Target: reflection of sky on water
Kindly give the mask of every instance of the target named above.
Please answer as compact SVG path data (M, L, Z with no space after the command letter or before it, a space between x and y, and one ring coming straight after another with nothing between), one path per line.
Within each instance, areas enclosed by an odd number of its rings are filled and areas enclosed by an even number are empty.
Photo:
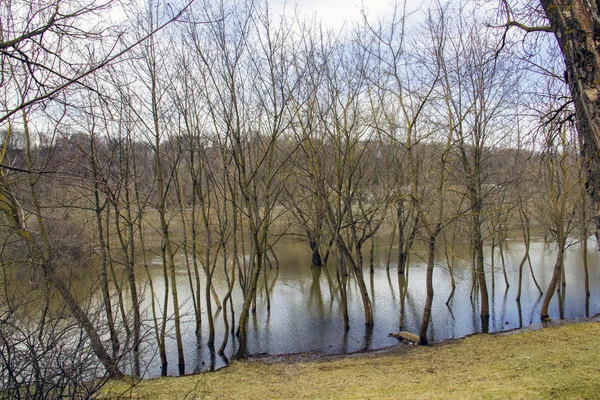
M281 251L280 270L268 269L268 285L273 288L270 297L271 310L267 312L264 282L261 276L256 314L250 318L248 336L248 353L253 354L285 354L303 352L340 353L379 349L395 345L399 341L387 335L400 329L400 309L404 310L402 330L418 332L425 299L425 265L417 255L413 256L408 275L408 288L400 291L401 284L394 264L387 272L383 263L383 253L372 277L365 269L365 281L373 304L375 325L368 330L364 324L363 309L359 291L355 281L350 279L348 287L350 330L344 330L333 264L327 269L310 269L310 251L295 243ZM539 314L542 301L526 264L524 268L520 311L515 299L517 290L518 266L523 254L523 244L515 241L510 243L505 255L507 276L511 287L506 290L498 252L495 258L493 287L491 266L487 265L491 312L490 331L502 331L539 324ZM434 302L428 336L433 341L462 337L481 330L478 299L470 300L471 273L464 264L455 266L456 291L449 305L445 304L451 291L449 271L440 257L440 263L434 273ZM203 322L203 335L198 338L194 331L193 309L186 270L182 269L178 275L178 290L182 305L184 343L186 360L186 374L224 366L227 359L210 353L206 344L208 333L207 322ZM578 319L586 317L585 297L581 248L575 247L567 252L566 288L562 293L563 301L559 302L558 293L552 300L550 314L552 318ZM530 253L536 278L544 291L547 287L554 264L555 251L540 242L532 242ZM589 316L600 313L599 255L595 250L595 243L590 242L588 254L592 295L589 302ZM145 377L160 375L160 362L157 354L153 355L155 340L151 335L144 351L145 359L150 360ZM177 354L173 331L168 341L169 375L177 375ZM215 346L218 350L223 338L223 313L217 311L215 318L217 332ZM221 265L215 276L215 285L222 301L226 288ZM153 277L157 298L162 299L162 270L156 266ZM236 304L236 321L242 295L237 286L233 296ZM225 357L230 357L237 343L231 334ZM146 315L149 329L151 322L149 310ZM231 309L227 314L231 322ZM139 279L146 274L138 274ZM144 304L149 305L147 297Z

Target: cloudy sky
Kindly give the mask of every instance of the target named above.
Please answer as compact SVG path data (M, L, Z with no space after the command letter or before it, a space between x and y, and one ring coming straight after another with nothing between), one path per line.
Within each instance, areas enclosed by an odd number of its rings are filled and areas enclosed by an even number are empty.
M301 16L315 16L322 21L334 28L338 28L342 26L344 21L359 21L361 18L360 8L364 8L367 12L369 18L376 18L390 12L393 7L394 0L287 0L287 13L291 13L296 6ZM408 0L407 11L412 11L425 2L417 0ZM284 0L274 0L273 4L277 12L283 11Z

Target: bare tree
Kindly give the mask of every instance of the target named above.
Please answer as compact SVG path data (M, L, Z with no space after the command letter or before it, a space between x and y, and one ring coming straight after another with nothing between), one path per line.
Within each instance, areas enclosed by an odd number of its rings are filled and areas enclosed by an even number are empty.
M452 49L442 64L444 85L449 89L449 104L456 134L455 156L457 161L454 174L460 184L464 189L464 196L468 200L473 249L474 279L474 286L480 293L480 309L483 331L487 330L490 312L484 258L484 208L489 200L489 196L503 186L502 176L494 170L492 149L502 145L509 131L502 114L510 114L510 107L518 102L512 102L510 98L516 92L512 89L517 84L515 70L509 63L496 57L495 41L489 29L482 34L482 23L474 16L466 17L470 11L463 10L461 15L453 25L457 31L455 35L450 35L448 40Z
M548 130L550 147L544 160L549 190L544 197L548 228L556 242L557 250L556 260L551 280L545 295L541 310L541 320L549 320L549 308L550 302L556 290L565 285L565 252L569 243L569 236L576 227L575 221L576 211L581 193L577 170L579 161L575 158L577 142L572 136L574 132L568 129L568 125L558 124L555 130Z

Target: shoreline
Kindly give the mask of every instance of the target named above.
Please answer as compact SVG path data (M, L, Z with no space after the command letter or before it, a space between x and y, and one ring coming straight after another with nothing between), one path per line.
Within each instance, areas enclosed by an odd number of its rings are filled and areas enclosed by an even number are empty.
M307 362L332 361L341 359L373 354L399 354L419 345L411 343L407 344L398 339L398 343L387 347L371 350L359 350L354 352L342 353L304 352L276 354L267 354L263 353L248 356L244 360L248 362L257 362L267 364L292 363ZM585 318L571 319L558 319L532 324L526 327L497 331L488 333L476 332L461 337L444 339L439 341L431 342L426 346L420 347L438 347L467 338L480 335L505 336L515 335L527 332L541 330L548 328L569 325L596 322L600 322L600 314ZM214 371L205 371L184 376L190 376L205 373L212 373L229 367L232 362ZM151 379L161 379L159 378L148 378Z
M545 329L523 331L519 334L476 334L463 338L440 342L430 346L395 346L384 351L366 352L324 358L308 359L301 355L291 362L266 363L256 359L235 361L228 368L181 377L171 377L134 381L110 381L99 394L100 398L175 399L194 398L218 399L313 398L379 398L443 399L520 398L527 399L586 398L593 399L600 398L600 341L596 340L600 333L600 322L591 318L586 321L578 320L572 324L563 322Z

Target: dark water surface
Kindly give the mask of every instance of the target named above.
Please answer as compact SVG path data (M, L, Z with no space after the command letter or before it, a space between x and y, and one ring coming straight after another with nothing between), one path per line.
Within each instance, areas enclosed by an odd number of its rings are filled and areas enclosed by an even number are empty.
M350 279L348 287L350 330L344 329L333 262L328 268L310 268L310 252L301 244L291 244L277 248L281 269L268 269L268 281L271 308L268 312L263 282L257 298L257 313L250 318L248 337L248 353L277 355L304 352L316 352L328 354L375 350L392 346L398 343L397 339L388 337L389 333L404 330L418 333L425 299L425 253L413 253L408 274L408 286L404 289L394 264L386 271L383 250L377 260L374 275L365 270L364 276L373 305L375 325L369 328L365 326L361 298L355 281ZM539 317L542 300L526 265L524 269L521 308L515 300L517 290L518 268L525 248L521 242L511 241L505 251L506 269L510 287L506 289L498 249L495 254L494 279L492 284L490 248L486 255L488 288L491 312L489 331L494 332L540 324ZM470 300L472 283L470 262L462 261L455 267L456 291L448 307L446 302L451 291L450 274L444 259L440 258L434 273L434 301L428 335L432 342L461 337L481 331L478 299ZM591 295L586 305L582 249L579 245L571 247L566 256L566 288L554 296L549 310L553 319L580 319L600 313L600 258L591 239L588 248L588 259ZM182 261L178 286L182 313L187 374L225 366L236 348L235 336L230 335L225 357L211 353L206 345L208 334L205 305L202 336L197 337L194 331L195 325L187 274ZM541 241L532 241L530 255L536 277L544 292L550 280L556 253L552 245L548 246ZM160 376L160 362L153 337L149 337L143 353L145 367L143 371L145 377ZM171 337L168 341L169 375L177 375L177 353L175 339ZM222 313L215 313L216 337L215 348L219 348L224 335ZM215 277L215 283L220 299L224 297L226 286L222 267L218 267ZM162 268L156 264L153 277L157 298L162 300ZM234 299L236 311L242 303L240 289L236 288ZM147 324L152 324L147 310ZM150 304L146 298L145 307ZM170 326L172 336L175 330Z

